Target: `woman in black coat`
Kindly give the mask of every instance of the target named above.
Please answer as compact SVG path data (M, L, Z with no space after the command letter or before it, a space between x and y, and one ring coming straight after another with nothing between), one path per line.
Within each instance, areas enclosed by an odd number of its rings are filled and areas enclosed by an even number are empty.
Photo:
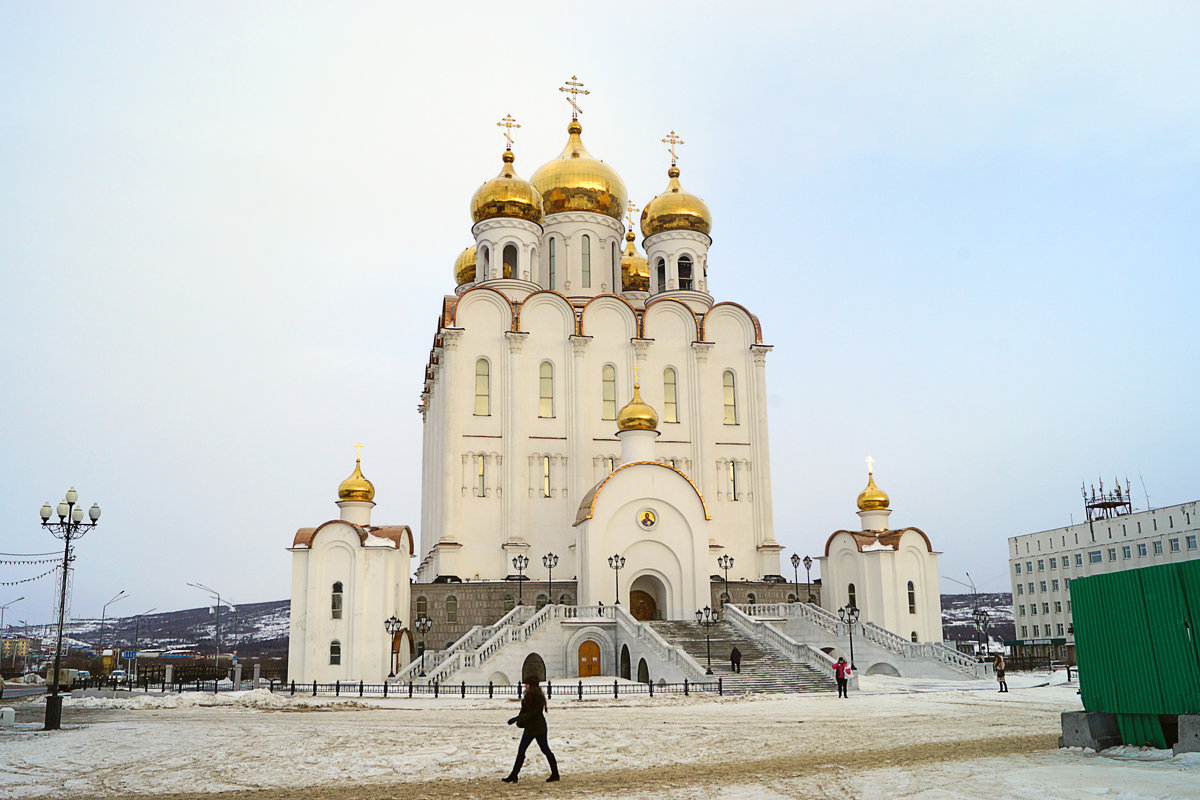
M527 678L524 683L526 687L519 715L508 720L508 724L515 724L524 730L512 772L502 781L516 783L525 758L525 753L531 741L536 740L541 750L545 755L551 769L551 774L546 782L560 781L556 758L549 748L547 737L547 725L544 714L546 707L546 699L536 678Z

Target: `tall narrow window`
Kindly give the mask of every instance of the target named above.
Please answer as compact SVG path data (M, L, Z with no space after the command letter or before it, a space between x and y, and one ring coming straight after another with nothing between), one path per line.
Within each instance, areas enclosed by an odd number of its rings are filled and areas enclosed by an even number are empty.
M602 419L609 420L614 420L616 417L616 385L615 368L611 365L605 365L602 370Z
M677 264L677 268L679 281L679 288L682 290L691 290L693 287L693 262L689 256L684 255L679 257Z
M917 614L915 586L913 582L909 581L907 584L909 611L910 614Z
M918 633L916 631L912 631L911 634L911 641L915 643L919 641Z
M481 358L476 361L475 378L475 407L474 414L478 416L490 416L490 365L486 359Z
M490 264L490 248L486 246L480 249L482 250L482 270L477 279L478 280L486 280L490 278L489 270Z
M736 396L734 375L732 371L726 370L723 375L724 424L731 425L737 424Z
M550 238L548 246L548 284L547 288L553 290L555 287L556 263L556 239Z
M519 274L517 270L518 252L517 246L513 244L505 245L502 253L503 265L503 271L502 276L505 278L511 278Z
M731 460L728 464L729 493L730 499L735 501L739 499L739 495L737 481L737 474L735 462Z
M343 584L340 582L335 582L332 587L331 598L331 619L342 619L343 603Z
M852 607L857 607L856 598L856 593L855 586L852 582L848 586L848 604Z
M475 455L476 465L475 497L484 497L486 493L486 463L484 453Z
M551 495L550 473L551 467L551 460L549 456L542 457L542 496L548 499Z
M446 619L447 623L457 623L458 619L458 601L456 596L451 595L446 598L445 604L446 610Z
M664 396L663 421L669 423L678 423L677 400L677 379L675 370L672 368L667 368L664 372Z
M621 281L620 266L620 262L618 254L618 248L615 240L611 246L611 260L612 282L610 291L613 293L618 293L623 289Z
M548 362L542 362L539 369L539 411L538 416L542 418L550 418L554 416L554 388L553 365Z
M427 597L422 595L416 598L415 609L417 618L428 616L428 601Z
M341 661L341 646L339 641L334 640L330 643L329 654L329 665L340 665Z
M658 258L656 265L656 278L657 280L656 291L659 292L665 291L666 287L666 263L664 259Z
M581 251L582 285L586 288L591 288L591 252L590 237L586 234L582 236Z
M615 459L612 457L606 457L604 460L604 464L605 468L608 473L612 473L615 469Z

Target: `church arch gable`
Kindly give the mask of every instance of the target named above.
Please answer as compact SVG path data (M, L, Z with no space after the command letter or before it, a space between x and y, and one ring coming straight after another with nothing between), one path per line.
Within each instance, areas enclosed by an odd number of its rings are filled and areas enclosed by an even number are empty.
M738 332L738 344L745 346L762 343L761 327L757 318L741 305L733 302L725 301L713 305L701 318L701 335L705 341L724 341L728 335Z
M580 314L580 334L586 336L615 338L625 341L638 337L638 327L637 312L629 302L621 297L609 294L603 294L590 299L583 307Z
M574 310L569 301L557 291L543 290L530 294L515 312L514 329L520 332L549 336L553 341L559 341L577 333L577 324Z
M502 332L514 330L516 314L513 305L506 295L491 286L474 286L464 292L455 303L449 327L493 329Z
M643 337L650 339L659 338L658 327L666 322L669 327L667 320L673 317L682 323L687 336L693 341L699 341L701 337L699 319L691 308L681 301L674 298L662 298L652 300L647 303L643 317Z

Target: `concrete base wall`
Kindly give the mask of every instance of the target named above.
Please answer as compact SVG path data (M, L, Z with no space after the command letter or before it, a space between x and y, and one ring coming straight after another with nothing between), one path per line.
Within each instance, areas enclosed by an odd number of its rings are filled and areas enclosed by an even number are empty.
M1059 742L1059 747L1076 747L1089 748L1097 751L1122 744L1116 714L1096 712L1076 711L1078 712L1063 712L1061 717L1062 733Z
M1189 752L1200 752L1200 715L1191 714L1187 715L1182 714L1177 717L1178 723L1178 740L1173 749L1174 754Z

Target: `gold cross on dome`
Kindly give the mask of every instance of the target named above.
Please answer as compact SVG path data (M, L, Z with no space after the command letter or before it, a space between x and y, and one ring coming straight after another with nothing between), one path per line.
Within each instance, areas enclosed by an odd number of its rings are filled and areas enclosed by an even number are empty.
M632 201L628 201L627 210L627 220L629 225L629 229L632 230L635 228L635 224L634 219L637 217L639 210Z
M360 441L354 445L356 452L356 459L361 459L361 450L363 445Z
M865 460L867 464L868 468L869 475L873 474L873 464L876 460L871 457L867 456Z
M509 114L496 124L499 126L505 128L504 135L507 142L506 149L511 150L511 146L513 142L511 135L511 129L521 127L512 116Z
M572 119L577 119L578 115L582 112L576 101L578 95L587 95L591 92L583 88L584 84L578 81L574 74L570 80L566 81L564 86L559 88L559 92L569 93L567 99L573 109Z
M639 382L638 374L640 366L636 361L633 366L635 387L640 385Z
M683 144L684 142L673 130L669 132L668 136L662 139L661 142L669 144L668 149L671 155L673 167L676 163L677 157L674 146Z

